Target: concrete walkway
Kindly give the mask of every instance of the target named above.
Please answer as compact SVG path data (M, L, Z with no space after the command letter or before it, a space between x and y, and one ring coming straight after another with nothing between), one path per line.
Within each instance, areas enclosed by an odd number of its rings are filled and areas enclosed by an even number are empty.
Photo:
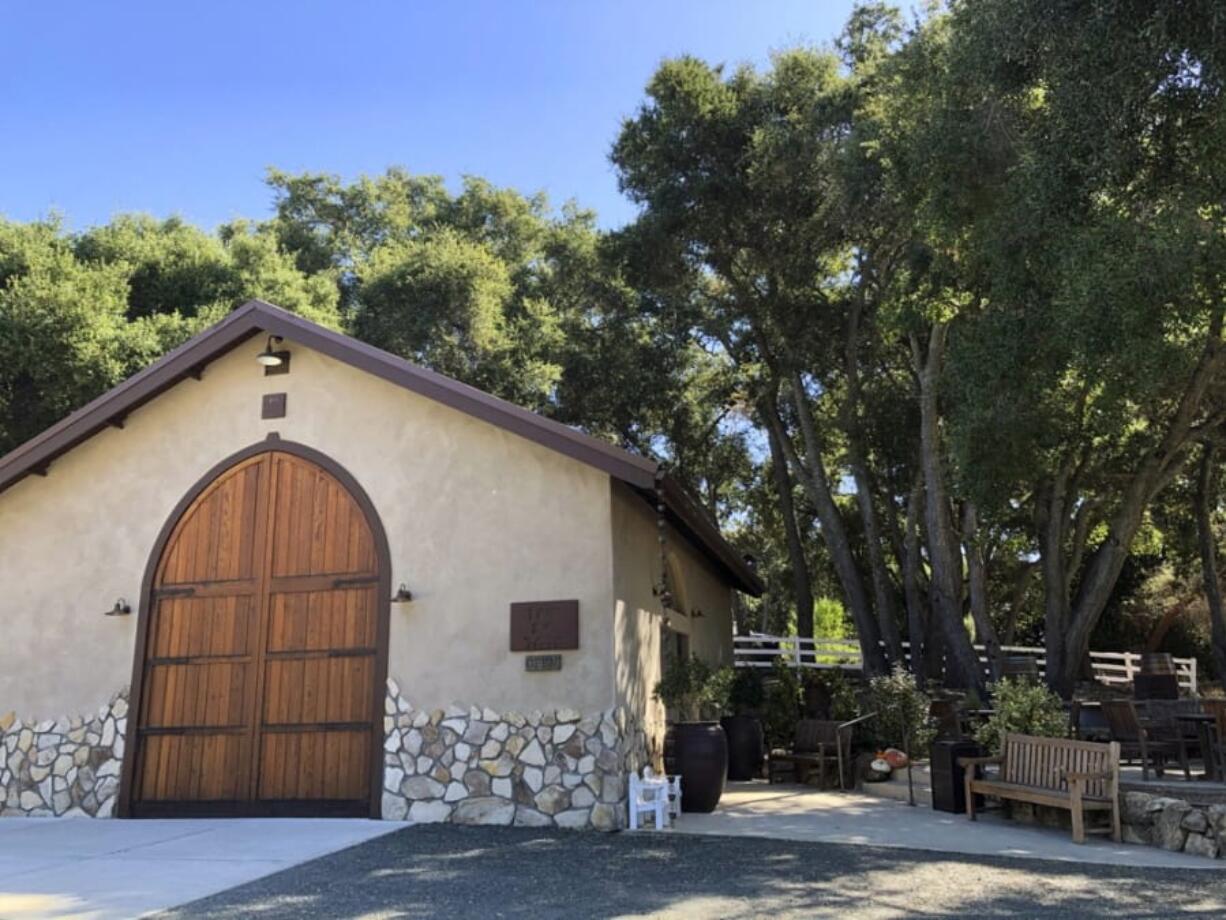
M816 790L805 786L730 783L717 810L711 814L683 814L674 827L679 833L741 836L925 850L947 854L1024 858L1135 867L1224 870L1224 862L1137 845L1115 844L1107 838L1092 838L1083 846L1072 843L1069 832L1017 824L992 814L982 815L978 821L922 806L912 807L903 802L858 794Z
M107 920L136 917L204 897L396 830L402 825L364 820L283 819L116 820L29 818L0 818L0 919L17 920L73 917L82 920Z

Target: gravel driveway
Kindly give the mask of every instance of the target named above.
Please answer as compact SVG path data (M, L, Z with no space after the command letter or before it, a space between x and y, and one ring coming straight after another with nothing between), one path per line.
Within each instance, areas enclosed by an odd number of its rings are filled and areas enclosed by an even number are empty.
M601 834L515 829L425 826L406 829L171 911L163 918L429 918L754 917L1093 917L1226 916L1226 872L1123 868L996 858L973 858L907 850L882 850L850 845L666 834Z

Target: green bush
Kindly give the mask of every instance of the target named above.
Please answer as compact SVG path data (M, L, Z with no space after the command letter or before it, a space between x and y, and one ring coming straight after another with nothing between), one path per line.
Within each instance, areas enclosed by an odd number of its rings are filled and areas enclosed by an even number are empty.
M654 689L654 697L665 704L678 721L690 721L702 718L704 711L716 704L718 687L714 671L708 663L692 655L687 658L678 657L670 661L666 666L662 677Z
M745 667L738 668L725 666L717 671L713 676L713 697L721 713L725 715L759 715L763 707L765 692L762 676L757 669Z
M1015 733L1045 737L1066 737L1068 733L1068 718L1060 697L1043 684L1022 678L1004 678L992 686L995 713L975 732L975 739L995 756L1000 753L1005 733Z
M817 712L807 712L805 715L842 722L852 720L862 713L856 689L853 683L842 669L808 671L805 676L806 708L814 701L821 702Z
M801 687L794 670L781 660L776 660L765 683L765 699L762 717L765 738L769 748L790 747L795 733L795 726L801 712Z
M878 748L896 747L917 758L926 757L928 748L936 734L936 727L930 715L931 700L916 684L914 676L902 665L898 663L890 674L873 677L869 683L863 711L876 714L864 728Z

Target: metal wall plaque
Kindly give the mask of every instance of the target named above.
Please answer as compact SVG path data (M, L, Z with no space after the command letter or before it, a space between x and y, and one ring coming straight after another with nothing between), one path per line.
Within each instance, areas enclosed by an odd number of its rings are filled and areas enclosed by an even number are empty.
M517 651L570 650L579 648L578 616L579 600L560 600L554 601L512 603L510 607L510 650Z
M287 393L272 393L264 395L262 399L261 414L261 419L271 419L284 418L287 413Z
M530 654L525 657L525 670L529 672L558 671L562 669L562 654Z

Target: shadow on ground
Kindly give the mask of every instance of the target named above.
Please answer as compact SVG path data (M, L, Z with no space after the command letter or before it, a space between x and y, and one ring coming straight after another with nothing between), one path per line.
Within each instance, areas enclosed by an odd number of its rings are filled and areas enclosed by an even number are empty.
M601 834L501 828L412 827L162 914L162 918L385 918L470 917L594 918L651 916L690 917L1057 917L1102 918L1226 915L1226 873L1210 871L1149 870L964 856L833 844L644 833Z

